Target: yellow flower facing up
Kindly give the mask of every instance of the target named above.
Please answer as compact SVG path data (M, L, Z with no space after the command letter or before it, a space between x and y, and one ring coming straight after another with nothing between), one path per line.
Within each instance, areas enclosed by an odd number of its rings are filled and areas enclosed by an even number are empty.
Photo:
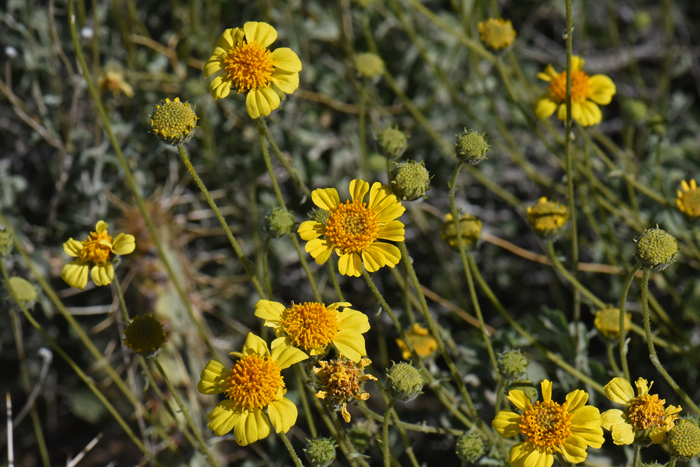
M204 69L204 77L207 78L222 69L223 73L213 79L210 84L210 93L214 99L228 97L232 86L239 93L246 93L246 107L250 118L257 119L261 115L266 116L279 107L281 93L291 94L299 87L299 73L303 67L296 53L288 48L278 48L271 52L267 48L277 39L277 31L269 24L262 22L246 22L243 27L225 30L219 38L213 53L206 63Z
M291 346L299 348L313 356L323 354L329 344L333 344L344 356L357 363L366 355L365 342L362 334L369 331L370 327L367 316L359 311L350 309L351 304L346 302L333 303L327 306L320 303L310 302L299 304L293 304L288 308L279 303L266 300L259 300L256 305L255 316L265 320L265 326L274 328L277 338L270 344L273 349L279 346ZM341 307L345 309L341 312L337 310Z
M393 268L400 260L401 254L397 246L376 240L386 240L399 242L404 240L404 224L397 220L404 213L405 209L386 185L376 182L370 188L370 184L362 180L351 180L350 185L351 199L342 204L335 188L317 189L312 192L312 200L316 206L330 213L325 223L314 220L303 222L298 229L299 236L308 242L305 248L315 260L317 264L324 264L334 250L339 257L338 268L341 274L358 277L362 275L363 263L368 272L374 272L384 266ZM369 191L369 204L362 201Z
M427 329L416 323L412 328L404 333L413 346L417 354L421 357L429 357L438 347L437 341L432 337ZM408 361L411 357L411 353L403 340L397 338L396 342L402 352L402 358Z
M135 236L121 233L114 239L108 234L108 224L101 220L97 222L95 231L90 233L87 239L81 242L71 238L63 244L64 251L69 255L78 258L63 267L61 277L69 285L83 290L87 284L88 276L88 270L92 267L91 276L96 285L101 286L110 284L114 277L114 266L112 261L116 255L124 255L132 253L135 248Z
M700 190L697 186L695 180L691 178L690 182L682 181L681 184L682 191L677 189L677 194L676 203L680 211L692 219L700 217Z
M635 383L637 394L636 398L631 383L624 378L617 377L611 380L604 388L607 398L613 402L624 406L624 410L612 409L602 413L602 427L612 432L613 442L617 445L628 445L634 443L637 433L646 432L653 443L657 444L666 440L668 431L674 427L674 421L679 418L678 413L683 409L671 405L665 407L665 400L649 394L650 385L645 379L639 378Z
M551 400L552 383L545 379L541 385L543 401L538 401L533 405L522 390L510 390L508 398L523 414L507 411L500 411L492 423L493 428L503 437L512 438L521 433L525 441L513 445L510 450L509 459L510 467L552 467L555 453L562 453L569 462L576 464L583 462L587 456L586 450L589 446L596 449L600 448L604 442L603 431L601 427L601 416L598 408L586 404L590 395L584 391L576 390L568 394L564 403L560 404Z
M497 50L508 47L513 42L517 35L510 20L489 18L486 22L480 22L478 25L481 41L490 48Z
M200 393L210 395L225 393L228 399L220 402L206 417L210 420L208 426L217 436L222 436L234 429L235 442L243 446L265 438L270 434L270 422L277 433L286 432L295 424L298 413L296 406L288 399L284 397L287 389L280 371L308 358L307 354L294 347L276 347L270 352L265 340L249 332L241 352L231 352L232 356L238 357L237 361L229 371L219 362L211 360L202 372L197 387Z
M585 60L577 56L572 56L572 63L571 110L573 119L583 126L597 125L602 119L602 113L598 105L606 105L610 103L613 96L616 92L616 86L610 78L601 74L590 76L582 70ZM544 72L540 72L537 76L542 80L550 83L547 89L547 93L538 99L535 110L536 116L541 119L548 119L556 110L558 119L566 121L566 70L558 74L552 66L548 65Z
M363 369L371 363L371 359L363 358L357 363L343 357L327 361L318 361L319 367L312 368L317 379L310 384L317 390L316 397L324 400L329 407L340 412L347 424L352 420L347 408L347 404L355 400L365 401L371 396L363 390L365 383L370 380L378 380L374 376L365 374Z

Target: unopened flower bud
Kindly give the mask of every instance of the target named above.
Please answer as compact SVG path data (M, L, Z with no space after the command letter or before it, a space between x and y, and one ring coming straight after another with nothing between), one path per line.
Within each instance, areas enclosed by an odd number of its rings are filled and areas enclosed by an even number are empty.
M676 238L669 234L665 231L658 228L646 229L642 235L635 239L637 246L637 252L635 256L642 268L654 271L662 271L675 261L679 249Z
M430 189L429 185L431 177L422 160L420 163L412 160L408 160L400 163L391 171L391 181L390 183L392 191L399 200L406 201L413 201L422 197L427 199L426 192Z
M476 216L466 213L461 215L459 220L460 234L464 248L467 250L473 249L477 245L481 238L482 226L482 222ZM452 215L448 213L445 218L440 230L440 237L454 250L458 250L458 241L455 226Z
M379 77L384 73L384 61L377 55L370 52L356 54L354 58L354 65L360 77L372 79Z
M618 338L620 332L619 319L619 308L609 307L597 312L595 317L594 324L599 333L605 338L613 340ZM631 314L627 313L624 319L625 330L629 330L631 323Z
M485 444L483 439L476 433L462 435L458 440L456 444L456 453L460 458L468 463L474 463L485 454Z
M265 227L266 231L276 238L280 238L290 233L296 224L295 220L291 212L284 208L280 207L274 207L265 217Z
M407 140L406 136L398 127L394 128L387 126L379 133L378 138L381 148L386 156L391 159L396 159L400 157L407 148Z
M425 383L425 381L420 371L409 364L401 362L392 366L387 373L387 386L386 390L389 395L395 399L402 402L408 402L414 399L419 395L423 393L422 388Z
M550 238L555 236L559 233L566 223L569 216L567 208L563 205L554 201L548 201L546 197L541 197L535 205L527 208L527 216L533 228L538 235L543 238Z
M498 369L502 376L508 380L520 377L526 370L529 363L523 354L518 350L509 350L498 355Z
M465 128L463 132L457 136L456 149L458 158L468 164L475 165L487 159L486 155L490 148L484 136L473 130L468 130Z
M32 308L37 299L37 293L35 287L29 282L23 278L14 276L9 278L5 285L11 297L13 297L21 304L28 308Z
M306 456L312 467L328 467L336 458L336 450L337 446L333 440L329 438L318 438L311 440L307 440L308 444L304 450Z

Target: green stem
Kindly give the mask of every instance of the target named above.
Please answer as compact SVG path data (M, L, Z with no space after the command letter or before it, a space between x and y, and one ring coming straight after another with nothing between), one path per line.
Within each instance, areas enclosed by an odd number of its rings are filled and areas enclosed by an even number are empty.
M267 291L268 297L272 298L273 294L270 280L268 262L267 263L268 258L269 244L272 237L268 234L263 245L262 260L263 276L265 284Z
M336 411L330 409L326 406L339 437L346 446L348 451L346 456L351 463L352 464L358 463L364 467L369 467L369 465L356 451L354 446L348 437L345 430L341 424Z
M340 288L332 257L331 259L330 257L327 263L328 264L329 274L339 301L343 302L345 301L341 288Z
M361 170L365 180L370 180L369 167L369 162L366 139L366 112L368 92L368 86L365 82L362 86L359 107L359 135L361 155L362 159L361 162Z
M294 245L295 249L297 253L302 266L306 274L314 296L316 301L319 303L323 303L322 297L319 291L317 286L316 281L303 253L298 239L295 233L292 233L290 236Z
M278 435L282 440L290 455L296 467L303 467L303 464L296 453L290 441L284 432L279 432Z
M460 430L456 430L447 428L443 428L433 427L422 424L413 424L395 420L390 420L389 424L408 430L426 433L431 433L448 434L458 436L462 435L464 432ZM368 408L366 404L360 403L357 406L364 415L368 418L370 418L376 421L383 421L383 415L377 413Z
M627 358L626 331L625 325L627 296L632 282L637 272L640 268L640 264L636 264L629 273L622 290L619 308L620 312L619 317L619 327L620 331L619 336L619 349L622 369L625 378L629 381L631 380Z
M212 210L223 229L236 254L243 265L246 272L250 278L257 292L263 299L267 298L263 289L253 269L252 265L244 255L242 250L215 202L193 166L183 145L178 145L178 150L185 166L193 179L204 196L208 204Z
M578 290L590 300L598 307L602 309L605 308L605 303L591 292L584 286L561 264L556 255L553 242L549 239L547 242L549 258L555 268Z
M389 445L389 437L388 433L390 414L391 416L391 410L395 403L395 398L390 397L387 403L385 413L383 417L382 434L382 447L384 463L384 467L391 467L391 453Z
M284 156L272 137L271 133L262 117L258 119L258 123L262 127L266 137L273 151L292 179L292 180L297 186L307 197L311 197L311 192L307 186L302 182L296 170L292 167Z
M566 460L563 455L559 452L556 453L556 454L559 461L562 467L569 467L570 465Z
M669 462L668 467L675 467L676 463L678 459L678 457L674 456L672 456Z
M642 448L641 444L636 443L635 442L634 447L633 467L641 467L642 463L641 456L641 448Z
M307 397L305 384L304 380L306 376L300 365L294 365L295 376L300 397L311 436L312 440L318 436L317 431L310 408Z
M700 416L700 409L679 386L662 365L657 355L653 341L650 325L650 313L648 301L649 292L648 285L650 273L650 269L644 269L642 280L642 302L645 330L646 338L651 360L654 365L668 383L681 398Z
M112 283L114 285L115 289L123 316L125 325L128 325L130 322L130 318L125 302L122 289L119 281L118 277L115 277Z
M623 374L620 370L616 362L614 354L614 344L611 342L607 342L607 355L609 363L613 372L616 377L623 376Z

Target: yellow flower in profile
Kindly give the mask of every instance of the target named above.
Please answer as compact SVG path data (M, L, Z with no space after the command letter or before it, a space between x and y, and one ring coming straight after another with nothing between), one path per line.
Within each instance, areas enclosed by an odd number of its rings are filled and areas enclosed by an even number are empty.
M135 248L135 236L121 233L114 239L108 234L108 224L101 220L97 222L95 231L90 233L87 239L81 242L71 238L63 244L64 251L69 255L78 259L64 266L61 275L62 279L72 287L84 289L87 284L89 268L92 266L91 276L96 285L101 286L110 284L114 277L114 266L112 261L116 255L125 255L133 252Z
M620 332L619 319L619 308L611 307L607 307L607 308L597 311L594 322L594 325L600 334L606 338L613 340L618 338ZM624 328L626 332L631 328L631 314L627 313L624 318Z
M386 240L400 242L404 240L404 224L397 220L406 210L387 186L375 181L370 190L370 184L362 180L353 180L349 183L352 201L348 200L343 205L335 188L317 189L312 192L312 200L316 206L330 214L324 223L314 220L303 222L298 229L299 236L308 242L305 249L315 260L317 264L324 264L334 250L339 257L338 268L341 274L358 277L362 275L363 263L368 272L374 272L384 266L393 267L400 261L401 253L396 246L376 240ZM363 202L364 198L369 191L369 204Z
M508 47L513 42L517 35L510 20L489 18L486 22L480 22L478 25L481 41L490 48L497 50Z
M585 60L577 56L572 56L571 110L573 119L583 126L597 125L602 119L602 113L598 105L606 105L610 103L613 96L616 92L616 86L610 78L601 74L590 76L582 70ZM558 74L550 63L543 72L539 72L537 76L542 80L550 83L547 89L547 93L538 99L536 103L535 114L539 119L548 119L556 110L559 120L566 121L566 70Z
M617 377L611 380L604 388L606 395L612 402L625 406L624 410L612 409L602 413L602 427L612 432L613 442L617 445L628 445L634 443L637 432L647 432L649 437L655 445L666 440L668 431L674 427L674 421L679 418L678 413L683 409L670 405L664 409L665 400L649 394L650 386L646 379L640 378L635 382L638 394L635 398L634 391L629 381L624 378Z
M223 98L229 95L232 85L238 93L247 93L246 106L250 118L256 119L262 115L267 116L280 105L280 95L293 93L299 86L299 73L303 67L296 53L288 48L278 48L271 52L267 48L277 39L277 31L269 24L262 22L246 22L242 28L227 29L220 35L213 53L204 66L204 77L207 78L221 69L224 73L214 78L210 84L210 93L214 99Z
M691 179L689 183L685 181L681 182L682 191L677 189L677 194L676 203L680 211L691 218L695 218L700 217L700 190L697 186L695 180Z
M347 404L355 400L366 401L371 395L364 391L364 386L367 381L372 380L377 381L376 377L364 374L364 368L372 363L370 359L363 358L357 363L343 357L327 361L321 361L317 363L321 366L312 368L317 378L310 385L317 390L316 397L323 400L333 410L340 411L343 418L348 424L352 419L347 409Z
M429 357L438 347L437 341L432 337L427 329L416 323L411 329L404 333L413 346L417 354L421 357ZM403 340L397 338L396 342L402 352L402 357L405 361L411 358L411 353Z
M232 352L238 359L230 371L217 361L211 360L201 374L197 388L200 393L210 395L225 393L228 399L220 402L206 417L210 420L208 427L219 437L233 430L236 442L243 446L265 438L270 434L270 422L277 433L286 432L295 424L298 413L296 406L288 399L284 397L287 389L280 371L308 358L307 354L294 347L276 347L270 352L265 340L249 332L241 352Z
M535 205L527 207L527 213L528 219L536 233L540 236L544 238L550 237L557 234L562 228L568 220L568 211L565 206L555 201L550 201L545 197L541 197Z
M589 446L596 449L600 448L604 442L603 431L601 427L601 416L598 408L586 404L590 395L583 390L575 390L566 396L566 402L560 404L551 400L552 383L545 379L541 385L543 400L532 405L529 397L521 390L511 390L507 398L524 414L520 415L509 411L500 411L492 423L493 428L503 437L512 438L521 433L525 441L513 445L510 450L509 461L511 467L552 467L555 453L562 453L567 460L574 464L582 463L587 457L586 450Z
M259 300L256 305L255 316L265 320L265 326L274 328L277 338L270 344L273 349L279 346L291 346L299 348L313 356L323 354L329 344L333 343L340 353L354 362L358 362L366 355L365 342L362 334L369 331L370 327L367 316L359 311L350 309L351 304L346 302L334 303L328 306L321 303L309 302L301 304L293 304L288 308L279 303L266 300ZM341 312L337 309L341 307L345 309Z

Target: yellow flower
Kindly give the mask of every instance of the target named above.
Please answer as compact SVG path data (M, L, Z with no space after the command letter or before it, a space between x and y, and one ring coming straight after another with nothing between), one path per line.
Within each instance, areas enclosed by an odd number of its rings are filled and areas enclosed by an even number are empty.
M682 191L677 189L677 195L676 202L680 211L692 218L700 217L700 190L697 186L695 180L691 179L689 183L682 181L681 183Z
M279 346L291 346L299 348L313 356L323 354L326 348L330 343L334 344L341 354L355 362L359 362L362 357L366 355L365 342L362 334L369 331L370 327L367 316L359 311L348 308L352 304L345 302L334 303L328 306L320 303L310 302L299 304L292 303L291 307L287 308L282 304L266 300L259 300L256 305L255 316L265 320L265 326L274 328L277 338L270 344L273 349ZM341 312L337 311L339 307L346 308Z
M681 411L681 407L669 406L664 408L665 400L649 394L650 386L646 379L640 378L635 382L638 395L635 397L633 388L628 380L618 377L611 380L604 388L607 398L613 402L625 406L624 410L612 409L602 413L602 426L607 430L612 430L613 441L617 445L628 445L634 442L636 433L642 431L647 432L649 437L655 445L666 440L668 431L674 427L674 421L679 418L677 414Z
M413 346L417 354L422 357L429 357L438 347L437 341L432 337L427 329L416 323L412 328L405 333L407 338ZM397 338L396 342L402 352L402 357L405 361L411 358L411 353L403 340Z
M372 363L370 359L362 358L358 363L342 357L328 361L321 361L317 363L321 366L312 368L317 379L310 384L317 390L316 397L324 400L331 409L341 412L342 417L348 423L352 420L346 405L354 400L366 401L370 396L364 389L365 382L378 379L371 375L365 375L364 368Z
M509 461L511 467L551 467L555 453L561 452L570 463L578 464L586 459L588 446L597 449L601 447L604 441L599 409L591 405L586 406L589 396L585 391L576 390L566 395L566 402L560 404L551 400L552 383L545 379L541 385L543 402L537 401L533 406L528 396L520 390L509 391L508 399L524 414L520 415L509 411L500 411L492 423L493 428L503 437L512 438L521 433L525 441L513 445L510 450Z
M278 48L271 52L267 48L277 39L277 31L269 24L262 22L246 22L242 28L226 29L219 38L213 53L206 63L204 69L204 77L207 78L221 69L224 73L214 78L210 84L210 93L214 99L223 98L229 95L232 85L238 93L247 93L246 108L251 118L255 119L262 115L267 116L280 105L280 95L293 93L299 86L299 72L302 68L302 64L295 52L288 48Z
M376 182L371 186L362 180L351 180L350 187L352 202L348 200L343 205L335 188L319 189L312 191L312 199L315 205L330 213L325 224L314 220L303 222L298 229L299 236L308 242L305 249L315 260L317 264L324 264L334 250L339 257L338 267L340 274L358 277L362 275L363 262L368 272L374 272L384 266L395 267L402 255L396 246L376 240L380 239L399 242L404 240L404 224L397 220L403 213L405 209L386 185ZM364 197L369 191L369 205L363 202Z
M250 332L241 351L230 354L239 358L230 371L217 361L211 360L202 372L197 387L200 393L211 395L225 393L228 399L220 402L206 417L210 420L208 427L218 436L222 436L233 429L236 442L243 446L265 438L270 434L270 422L277 433L286 432L295 424L298 413L296 406L284 396L286 389L281 370L308 358L307 354L293 347L276 347L270 352L264 340ZM267 408L267 414L262 410Z
M497 50L508 47L516 37L517 33L513 28L510 20L507 20L490 18L485 23L481 21L478 25L481 41L486 45L495 50Z
M619 308L611 307L606 308L598 311L595 317L594 324L599 333L606 338L611 339L617 339L620 333L619 318ZM629 330L631 325L631 314L627 313L624 319L624 325L625 331Z
M590 76L581 70L585 60L577 56L572 56L572 63L571 110L573 119L583 126L589 126L597 124L602 120L602 113L598 105L606 105L610 103L613 96L616 92L616 86L610 78L601 74ZM545 119L549 117L556 111L559 119L565 122L566 116L566 71L557 74L552 65L548 65L544 72L538 73L538 78L550 83L547 89L548 93L542 96L536 103L535 113L538 118Z
M115 255L125 255L133 252L135 248L135 236L121 233L114 239L108 234L108 224L101 220L96 223L96 231L90 233L87 239L81 242L71 238L63 244L64 251L69 255L77 259L64 266L61 275L64 281L73 287L84 289L87 284L88 276L88 269L92 266L91 276L96 285L101 286L110 284L114 277L114 267L112 261Z
M527 213L528 219L536 233L542 237L546 238L557 234L568 220L568 211L565 206L555 201L550 201L545 197L541 197L535 205L527 208Z

